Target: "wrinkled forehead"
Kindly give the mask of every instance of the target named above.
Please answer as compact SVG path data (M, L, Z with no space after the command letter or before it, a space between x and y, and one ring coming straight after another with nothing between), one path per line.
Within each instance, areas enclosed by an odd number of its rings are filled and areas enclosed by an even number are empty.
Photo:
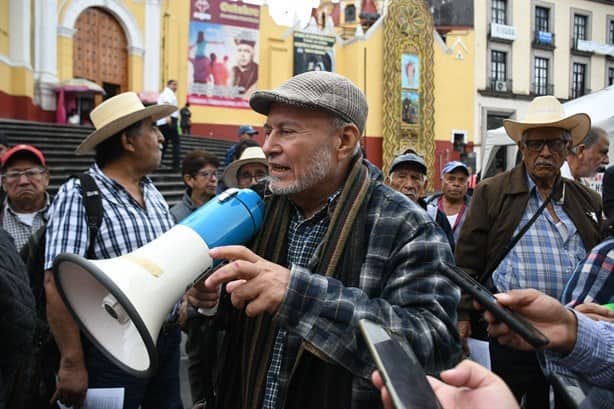
M524 132L524 136L525 140L533 140L556 139L565 139L565 134L569 132L563 128L553 127L538 127L532 128Z

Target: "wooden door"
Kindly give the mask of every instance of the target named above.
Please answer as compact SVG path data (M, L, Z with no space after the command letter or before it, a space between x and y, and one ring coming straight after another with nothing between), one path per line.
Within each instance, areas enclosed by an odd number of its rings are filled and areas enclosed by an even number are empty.
M119 22L108 12L100 8L87 8L80 14L76 23L76 32L73 38L73 77L85 78L95 82L106 89L118 93L128 91L128 66L127 41L126 36ZM113 96L107 92L106 98Z

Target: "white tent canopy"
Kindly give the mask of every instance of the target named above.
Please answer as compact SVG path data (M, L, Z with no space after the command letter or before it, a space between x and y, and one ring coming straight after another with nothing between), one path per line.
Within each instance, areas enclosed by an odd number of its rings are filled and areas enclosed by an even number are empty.
M591 118L592 126L597 126L605 129L609 136L610 142L610 163L614 163L614 85L601 90L564 103L563 106L567 115L578 113L587 113ZM483 176L493 161L496 151L502 147L507 147L507 163L513 166L517 151L516 145L507 135L503 127L488 131L483 146L481 171Z

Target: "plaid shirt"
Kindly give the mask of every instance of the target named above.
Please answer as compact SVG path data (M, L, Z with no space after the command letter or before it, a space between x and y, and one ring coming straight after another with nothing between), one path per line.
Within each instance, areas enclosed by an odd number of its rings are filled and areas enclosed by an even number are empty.
M594 302L600 304L606 304L614 302L614 266L614 237L611 237L593 248L584 262L578 265L567 284L567 285L560 300L565 304L572 302L574 304Z
M47 223L47 215L49 207L49 195L46 193L45 207L35 213L31 225L29 225L20 220L16 212L11 208L7 198L3 206L2 212L3 212L0 218L2 227L12 236L18 251L20 251L27 242L30 236Z
M341 191L337 191L328 200L327 205L310 218L305 219L299 209L295 208L290 221L288 233L288 262L293 266L307 267L318 246L322 242L328 228L334 203ZM263 409L276 409L279 387L278 378L280 374L287 336L287 332L284 328L280 328L277 333L270 366L267 375L265 395L263 401ZM294 336L291 343L297 347L301 341ZM284 378L283 383L288 381Z
M391 331L406 337L421 363L429 370L438 370L453 365L460 356L460 345L456 325L456 309L461 293L441 272L443 262L453 263L453 258L447 241L440 229L424 211L401 194L376 181L368 203L366 227L368 244L367 253L360 272L359 287L346 287L337 279L311 273L310 269L302 265L313 248L317 234L319 227L309 226L311 239L306 241L307 234L301 232L300 219L292 220L298 224L296 232L289 235L291 247L294 239L297 251L294 255L298 260L292 265L288 290L276 317L277 322L288 333L278 378L279 390L273 394L279 397L287 388L291 369L301 342L307 342L339 365L355 374L352 390L352 407L358 407L356 403L373 397L373 388L368 379L375 368L372 358L357 332L358 320L364 318L380 323ZM318 222L328 223L328 216Z
M567 234L561 234L547 208L542 212L534 223L516 244L499 265L493 274L493 282L499 292L507 292L513 289L534 288L558 299L561 295L567 281L576 265L584 258L586 254L582 240L575 226L560 204L552 201L555 212L560 220L562 229ZM529 191L529 200L520 222L514 233L515 235L537 211L543 201L538 194L535 184L527 174Z
M174 223L167 204L149 178L143 178L141 182L145 206L141 207L123 186L106 176L97 165L93 165L88 172L95 180L101 193L103 204L103 220L97 235L94 253L97 259L108 259L128 253L141 247L170 229ZM84 256L88 248L89 236L79 179L73 178L61 186L50 208L45 253L45 269L51 269L54 258L59 254L66 252Z

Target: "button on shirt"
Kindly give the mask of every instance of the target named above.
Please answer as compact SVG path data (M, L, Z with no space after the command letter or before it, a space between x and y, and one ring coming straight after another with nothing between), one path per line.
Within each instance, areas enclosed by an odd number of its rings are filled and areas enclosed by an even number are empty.
M288 228L288 261L291 266L309 267L310 261L315 253L318 246L323 240L330 222L330 214L335 200L342 191L338 191L328 198L328 204L309 219L305 219L299 209L294 209ZM288 379L280 379L282 361L294 362L300 341L296 335L289 337L285 328L279 328L276 337L270 365L267 373L266 386L263 402L263 409L273 409L277 407L280 383L286 383ZM287 344L289 351L284 351Z
M47 214L49 206L49 196L45 192L46 198L46 205L40 210L31 214L31 222L26 222L26 218L20 217L20 215L11 208L7 198L5 202L2 211L3 213L1 217L2 223L2 227L13 237L17 250L20 251L27 242L30 236L43 226L44 226L47 220Z
M498 291L505 292L515 289L530 288L536 289L558 299L561 295L567 281L575 267L585 257L586 253L582 240L575 225L563 209L562 204L552 200L554 210L560 221L557 226L548 210L544 209L534 223L508 254L493 273L493 281ZM529 200L520 222L514 233L515 235L537 211L543 201L538 192L535 184L527 174L529 191Z
M93 165L88 172L94 178L101 193L103 204L103 220L97 235L94 253L97 259L106 259L120 256L139 248L155 239L173 226L174 222L166 202L149 178L142 178L141 185L145 206L143 207L131 196L123 186L106 176L97 165ZM67 252L84 256L88 248L89 236L85 209L78 179L72 179L61 186L50 208L45 254L45 269L51 269L54 258L60 253Z

